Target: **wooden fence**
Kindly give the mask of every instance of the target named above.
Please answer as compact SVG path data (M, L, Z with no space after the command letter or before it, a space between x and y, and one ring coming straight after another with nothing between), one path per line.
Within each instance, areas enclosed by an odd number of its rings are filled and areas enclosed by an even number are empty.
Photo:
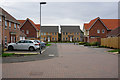
M101 38L101 46L104 46L112 48L119 48L120 50L120 37L112 37L108 38Z

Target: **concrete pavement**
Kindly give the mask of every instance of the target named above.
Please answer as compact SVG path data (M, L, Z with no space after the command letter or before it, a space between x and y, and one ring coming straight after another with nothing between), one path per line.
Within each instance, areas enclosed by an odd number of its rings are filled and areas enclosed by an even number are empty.
M117 78L118 76L118 55L116 55L108 54L104 48L91 48L77 45L69 44L63 44L59 43L57 44L56 45L58 54L57 57L55 57L51 59L39 60L27 62L15 63L3 63L2 68L3 66L3 78ZM54 49L51 48L51 50L46 51L46 53L49 52L49 54L52 50L54 53ZM57 54L56 51L55 53ZM54 44L53 46L55 46Z

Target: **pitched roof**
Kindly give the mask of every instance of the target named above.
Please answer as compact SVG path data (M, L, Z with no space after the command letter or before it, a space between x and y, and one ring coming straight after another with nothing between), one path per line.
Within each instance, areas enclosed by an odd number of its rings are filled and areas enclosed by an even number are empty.
M0 6L0 14L6 18L4 19L15 23L20 24L12 15L7 12L2 8Z
M17 20L20 24L21 27L22 25L26 20Z
M62 25L60 26L61 28L61 32L81 32L80 27L81 26L71 25Z
M36 27L39 31L40 29L40 24L35 24Z
M120 36L120 27L117 27L117 28L113 30L107 34L108 38L110 36L111 37L115 37Z
M20 27L22 27L24 23L28 20L29 20L31 24L35 27L36 30L40 30L41 29L37 26L40 26L40 24L35 24L31 19L27 18L26 20L17 20L21 23Z
M118 21L118 19L101 19L105 25L106 27L107 25L108 29L112 30L118 27L119 26Z
M58 27L59 26L41 26L41 32L59 32Z
M88 23L86 23L84 24L84 28L87 30L89 30L91 26L95 23L96 20L100 19L106 27L110 30L112 30L118 27L119 26L118 23L118 19L101 19L98 17L92 20Z

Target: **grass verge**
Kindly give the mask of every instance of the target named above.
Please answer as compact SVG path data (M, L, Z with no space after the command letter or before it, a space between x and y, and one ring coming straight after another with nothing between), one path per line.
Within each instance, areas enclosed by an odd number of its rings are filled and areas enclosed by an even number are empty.
M109 52L120 52L120 49L116 49L108 51Z
M5 57L9 57L15 55L15 53L4 53L0 56Z
M46 46L51 46L51 44L46 44Z
M15 57L23 56L27 56L34 55L38 55L36 54L26 54L14 53L2 53L2 55L0 55L0 56L4 57L8 57L17 56Z

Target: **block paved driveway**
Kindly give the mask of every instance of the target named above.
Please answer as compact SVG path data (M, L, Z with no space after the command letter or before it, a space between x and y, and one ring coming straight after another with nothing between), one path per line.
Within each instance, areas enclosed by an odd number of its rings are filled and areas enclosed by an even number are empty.
M57 53L58 55L59 56L50 59L40 60L26 62L12 63L3 63L2 67L3 69L3 75L2 73L3 78L117 78L118 76L118 55L108 54L110 53L104 52L109 49L98 48L94 48L86 47L78 45L70 44L59 43L57 44L53 44L50 48L50 50L45 50L47 51L43 54L50 53L50 55L53 50L54 53L54 49L52 50L52 48L56 47L57 49L56 55Z

